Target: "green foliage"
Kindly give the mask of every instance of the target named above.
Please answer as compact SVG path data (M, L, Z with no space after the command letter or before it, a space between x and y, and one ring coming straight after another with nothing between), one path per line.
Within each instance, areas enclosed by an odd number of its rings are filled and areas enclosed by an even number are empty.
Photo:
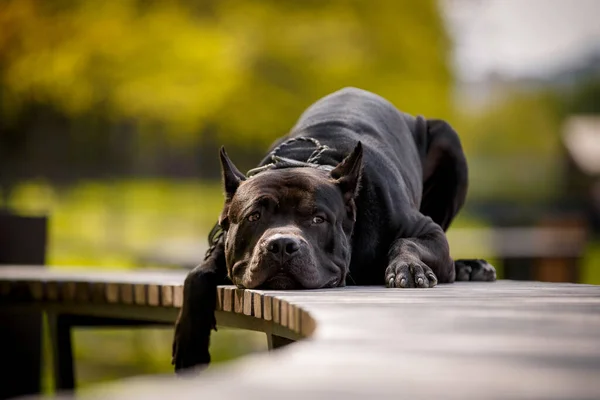
M190 132L198 126L199 121L215 112L240 79L239 57L235 54L234 38L213 21L190 17L183 8L173 3L164 2L142 8L139 2L131 0L108 2L79 1L65 2L65 6L51 9L41 0L5 1L0 7L0 23L3 27L0 42L1 77L4 90L3 113L15 112L27 101L39 101L52 104L68 115L75 115L96 110L114 119L133 118L144 124L167 123L174 125L170 133Z
M476 153L498 156L513 156L521 154L538 157L555 156L560 140L559 134L561 117L556 111L556 105L555 94L549 91L521 92L517 90L511 90L502 99L476 114L469 115L462 119L461 132L461 138L466 151Z
M234 133L248 139L263 138L267 140L286 132L307 105L324 95L345 86L356 86L377 92L406 111L440 116L448 114L451 77L447 65L448 43L434 2L378 1L331 1L327 2L278 2L264 3L242 2L231 8L231 17L240 37L246 37L255 54L248 64L249 70L236 95L231 97L217 117L224 135Z
M574 113L585 114L600 114L600 74L596 74L583 82L576 87L564 103L564 107L565 111Z
M470 185L469 198L487 199L492 201L507 200L511 201L540 202L556 196L559 190L562 171L560 130L564 116L561 112L560 96L551 89L525 90L507 87L498 90L500 96L484 108L458 115L454 120L469 162Z
M538 88L522 88L508 85L497 90L500 94L496 101L475 113L464 113L455 118L455 127L460 133L463 146L469 160L471 185L470 198L484 198L496 200L545 201L562 195L562 180L565 176L561 131L566 118L574 114L591 114L600 112L600 78L596 76L589 76L576 83L571 87L550 86Z
M49 230L48 264L63 266L129 267L141 267L143 256L166 240L195 240L201 248L206 246L206 237L222 209L223 199L221 184L215 183L208 184L195 181L170 182L159 180L138 181L88 182L68 189L58 190L41 181L20 184L12 193L10 204L13 210L26 215L46 214L51 216Z
M285 2L277 1L248 2L240 0L174 2L125 0L104 2L84 1L7 0L0 4L0 111L2 115L16 117L31 101L49 104L68 116L99 114L109 119L134 121L139 131L165 132L173 141L192 140L205 131L216 129L222 142L244 141L253 145L264 144L288 130L304 108L318 97L344 86L358 86L378 92L409 112L441 116L448 115L451 77L447 62L449 44L434 0L416 2L385 0L375 2L354 0Z

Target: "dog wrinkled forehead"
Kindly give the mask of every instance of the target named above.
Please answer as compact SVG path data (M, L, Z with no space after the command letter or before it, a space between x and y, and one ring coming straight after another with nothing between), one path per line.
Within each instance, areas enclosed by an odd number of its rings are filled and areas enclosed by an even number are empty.
M264 171L244 181L234 197L232 207L242 207L263 197L268 197L278 202L294 202L306 207L315 207L315 202L322 203L326 206L342 202L342 195L327 172L311 168L296 168L292 169L277 169Z

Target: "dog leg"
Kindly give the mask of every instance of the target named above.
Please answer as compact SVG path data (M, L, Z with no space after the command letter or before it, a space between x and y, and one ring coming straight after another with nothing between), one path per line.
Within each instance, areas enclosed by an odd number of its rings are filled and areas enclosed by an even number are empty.
M494 267L486 261L482 259L463 259L461 260L456 260L454 264L456 272L456 281L496 281L496 271Z
M453 282L455 278L454 264L449 254L449 247L445 235L440 226L435 223L428 217L418 214L418 221L414 224L415 230L409 235L404 234L399 238L394 241L390 247L388 264L385 274L385 283L388 288L424 288L433 287L439 282L444 283Z
M172 351L172 363L175 367L175 371L179 372L184 369L201 365L207 365L210 361L209 346L211 329L216 329L215 311L217 292L217 285L225 283L227 273L224 254L223 238L221 238L210 256L201 264L192 270L185 279L183 290L183 303L176 323Z

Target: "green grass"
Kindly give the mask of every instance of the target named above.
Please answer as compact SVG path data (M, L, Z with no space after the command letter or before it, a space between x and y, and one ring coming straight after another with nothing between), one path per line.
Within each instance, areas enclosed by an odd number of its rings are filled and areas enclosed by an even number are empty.
M138 255L163 240L181 238L204 238L220 214L223 200L220 185L194 182L181 182L169 183L157 180L141 181L95 182L85 183L69 189L57 190L42 182L33 182L19 186L11 198L11 209L30 215L45 214L50 216L49 235L48 264L67 266L88 266L135 267Z

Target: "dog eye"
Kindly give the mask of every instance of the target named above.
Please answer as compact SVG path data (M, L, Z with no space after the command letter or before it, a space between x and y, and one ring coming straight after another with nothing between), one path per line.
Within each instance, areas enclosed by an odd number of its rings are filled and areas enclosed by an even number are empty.
M250 222L254 222L260 219L261 214L259 213L261 212L255 212L251 214L246 219Z
M324 222L325 220L324 218L319 216L315 216L314 218L313 216L312 223L315 224L320 224Z

